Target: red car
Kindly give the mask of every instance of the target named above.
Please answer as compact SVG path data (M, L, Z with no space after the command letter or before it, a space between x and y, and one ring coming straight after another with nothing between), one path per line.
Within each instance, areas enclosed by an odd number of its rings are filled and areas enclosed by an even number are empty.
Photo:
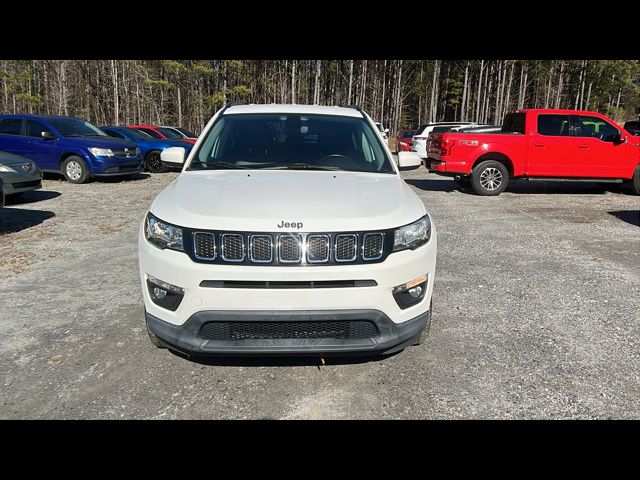
M410 151L413 144L413 137L417 131L414 130L400 130L396 138L397 144L397 151Z
M195 144L196 140L192 139L184 138L176 133L168 129L151 125L131 125L126 128L128 128L143 132L154 138L159 139L181 140L191 144Z
M640 143L637 138L608 118L597 112L569 110L529 109L506 114L500 133L430 133L431 140L426 167L433 173L453 177L461 183L470 183L474 191L481 195L497 195L506 189L510 178L534 178L591 179L596 181L629 183L634 194L640 194Z

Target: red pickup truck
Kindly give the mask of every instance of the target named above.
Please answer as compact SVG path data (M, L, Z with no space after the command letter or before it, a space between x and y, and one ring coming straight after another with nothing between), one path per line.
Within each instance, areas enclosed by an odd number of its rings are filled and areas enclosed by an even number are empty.
M541 178L592 179L596 181L614 181L630 183L633 192L640 195L640 140L606 117L596 112L569 110L528 109L506 114L501 132L480 134L464 133L432 133L426 166L429 171L437 174L454 177L460 184L470 183L476 193L482 195L499 195L507 186L510 178Z

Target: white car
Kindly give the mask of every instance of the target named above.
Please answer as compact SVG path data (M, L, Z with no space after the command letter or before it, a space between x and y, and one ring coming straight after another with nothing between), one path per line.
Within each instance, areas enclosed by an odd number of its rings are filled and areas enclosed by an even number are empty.
M345 353L390 353L421 342L430 330L437 243L435 226L422 201L402 179L388 147L383 144L370 117L358 108L294 105L233 105L216 112L185 161L182 147L172 147L162 151L162 161L172 164L184 163L182 173L156 197L140 226L138 245L140 275L148 330L152 343L191 355L305 354L322 355Z
M422 125L417 129L413 138L413 142L411 151L415 152L420 158L425 159L427 158L427 143L428 135L435 129L445 131L450 131L452 128L464 126L476 125L476 122L436 122Z
M389 129L388 128L384 128L382 124L378 122L374 122L375 125L378 130L385 141L386 143L388 140Z

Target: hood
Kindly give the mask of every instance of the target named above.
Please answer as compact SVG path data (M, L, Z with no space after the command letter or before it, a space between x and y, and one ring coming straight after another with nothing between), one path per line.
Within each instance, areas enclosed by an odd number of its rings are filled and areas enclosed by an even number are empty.
M28 158L3 151L0 151L0 164L9 165L23 163L30 163L35 165L35 162Z
M138 146L133 142L108 136L97 136L95 137L65 137L60 141L71 142L76 146L106 148L132 148L134 149Z
M268 171L215 170L184 172L162 192L157 197L151 207L151 212L162 220L181 226L202 229L275 232L297 231L296 228L276 227L284 222L304 224L298 231L308 232L355 231L394 228L413 222L426 213L423 203L404 181L396 174L378 174L351 172L289 171L274 170Z

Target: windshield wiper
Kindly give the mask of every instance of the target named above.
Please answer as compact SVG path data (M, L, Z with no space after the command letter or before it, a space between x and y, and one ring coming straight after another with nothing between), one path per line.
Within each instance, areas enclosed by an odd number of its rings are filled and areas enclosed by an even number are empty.
M230 162L218 161L216 162L200 162L200 165L206 165L205 169L210 169L210 167L212 167L222 169L247 169L247 167L241 166L238 165Z
M306 163L292 163L290 164L284 164L273 166L263 167L261 168L268 169L281 169L304 170L311 170L330 171L334 171L345 170L341 168L336 166L327 166L317 165Z

